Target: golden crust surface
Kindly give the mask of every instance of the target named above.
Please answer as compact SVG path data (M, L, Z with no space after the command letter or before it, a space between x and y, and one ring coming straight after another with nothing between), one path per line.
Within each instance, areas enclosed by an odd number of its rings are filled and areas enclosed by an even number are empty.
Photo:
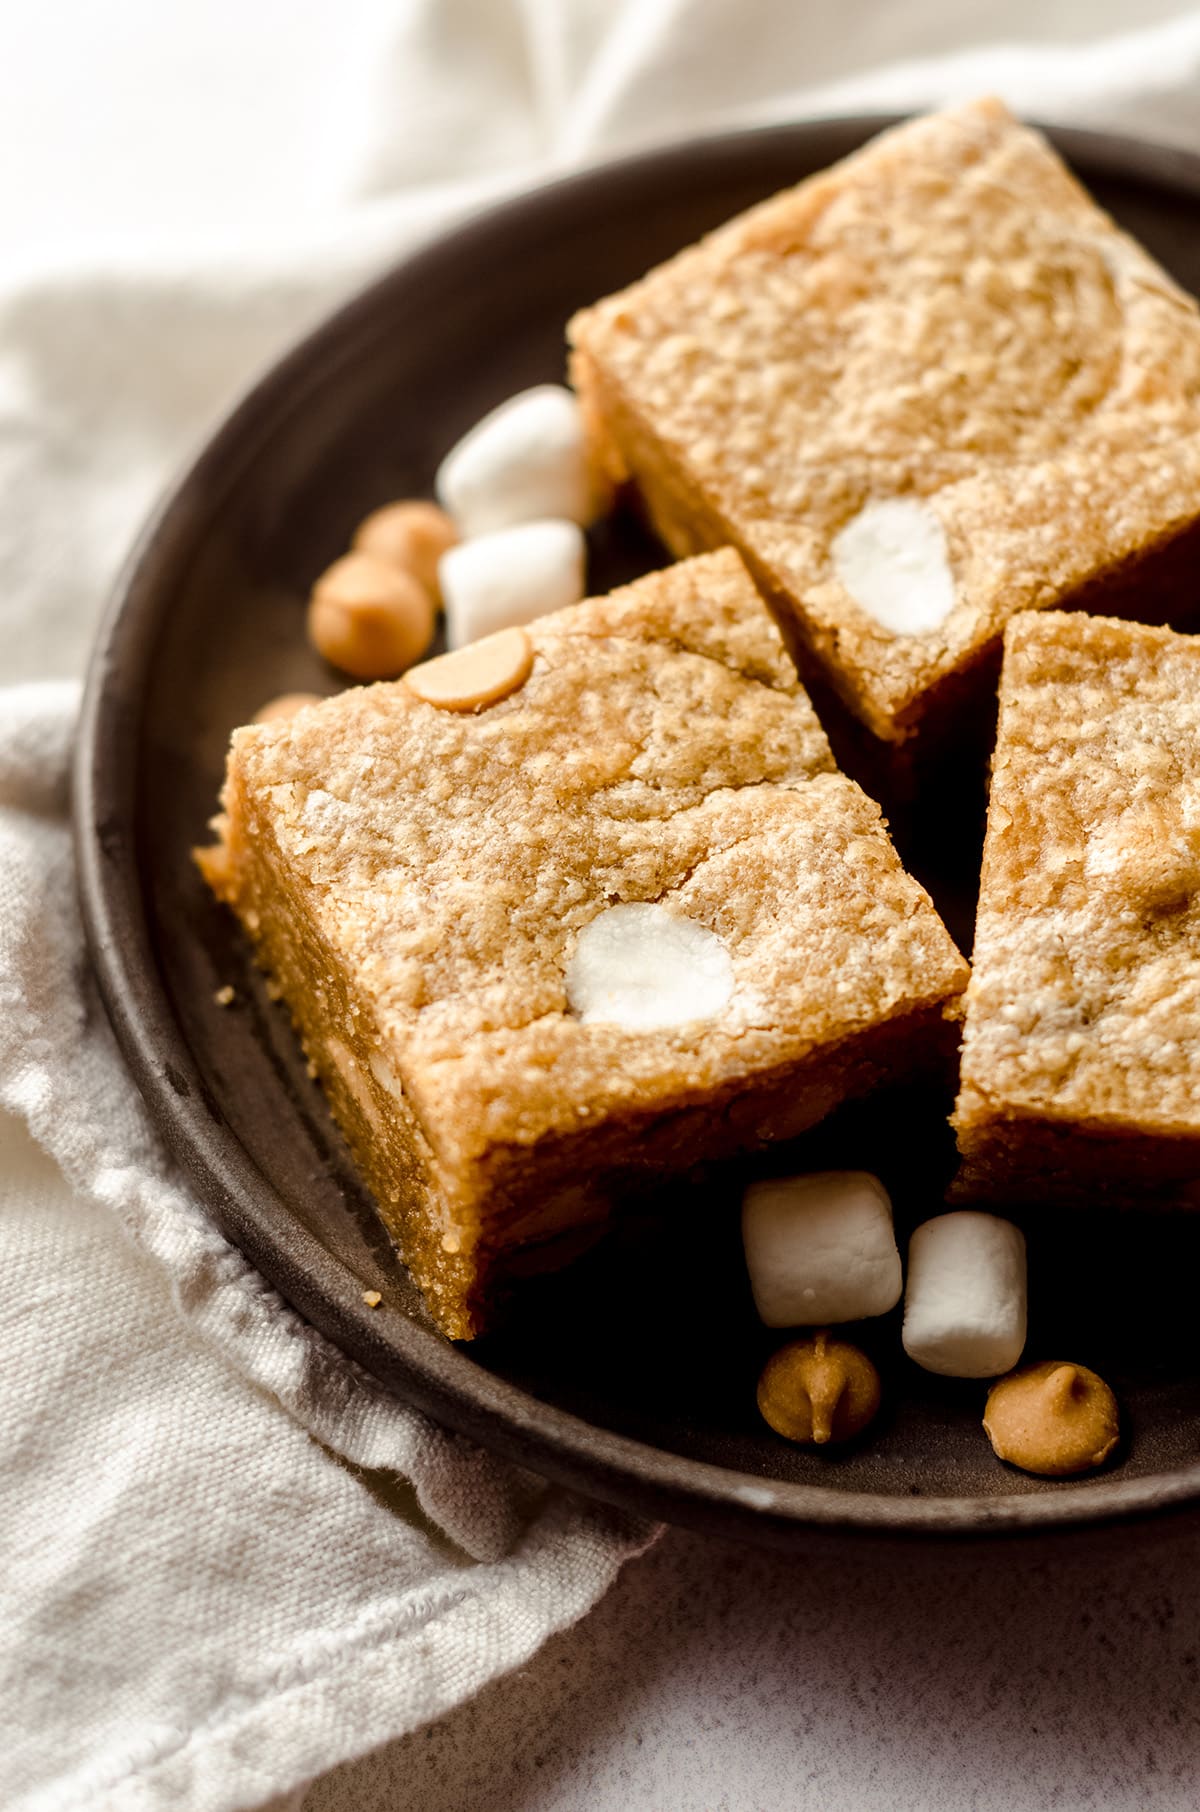
M1137 1169L1154 1181L1155 1153L1137 1142L1200 1139L1200 749L1200 641L1170 631L1077 614L1018 615L1006 631L997 738L955 1124L969 1165L997 1171L993 1185L1019 1170L1022 1142L1040 1137L1035 1124L1106 1140L1096 1171ZM1170 1158L1176 1177L1187 1169L1186 1147Z
M962 992L967 970L923 890L901 869L876 805L835 769L824 735L739 558L729 550L676 567L529 625L534 668L519 691L473 716L427 705L400 682L353 690L285 722L234 732L225 797L230 861L222 891L271 954L269 925L287 914L306 925L308 982L290 933L272 959L320 1066L322 999L334 1002L347 1027L337 1038L365 1088L359 1152L382 1105L370 1076L398 1097L412 1122L401 1142L418 1155L450 1252L487 1239L498 1175L544 1145L556 1149L560 1182L570 1142L733 1096L819 1051L932 1009ZM733 963L734 997L720 1018L647 1033L579 1021L568 1008L564 976L579 931L616 902L658 902L720 937ZM726 1144L718 1113L708 1140Z
M842 164L761 205L572 321L573 372L614 466L629 465L675 551L733 541L850 707L878 736L897 741L919 720L927 696L992 643L1015 612L1059 604L1184 532L1200 512L1200 312L1148 254L1097 207L1038 133L1020 127L998 102L982 101L888 131ZM831 548L837 534L867 502L900 495L925 499L944 527L956 601L941 626L918 634L891 634L858 605L836 577Z

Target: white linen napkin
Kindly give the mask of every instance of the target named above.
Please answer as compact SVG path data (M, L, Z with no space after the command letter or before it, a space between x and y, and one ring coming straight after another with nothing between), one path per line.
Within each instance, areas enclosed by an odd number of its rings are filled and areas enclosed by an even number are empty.
M997 88L1021 111L1199 141L1200 13L1188 12L1131 32L1129 5L1009 4L1005 32L1074 42L978 47L923 61L956 40L994 36L943 0L910 0L885 10L860 0L795 7L782 0L417 0L348 9L352 32L319 122L313 183L285 218L139 243L98 234L0 258L0 920L0 1421L6 1444L0 1476L0 1802L18 1812L224 1810L254 1804L445 1712L585 1611L653 1531L628 1517L577 1502L490 1460L398 1403L299 1321L217 1233L166 1160L119 1059L86 969L73 892L64 779L80 669L110 577L155 493L253 370L348 288L463 207L612 150L740 119L927 104ZM149 72L112 55L113 132ZM272 84L264 68L246 157L272 128ZM911 60L868 76L861 66L901 53ZM213 12L235 36L239 16L225 0Z

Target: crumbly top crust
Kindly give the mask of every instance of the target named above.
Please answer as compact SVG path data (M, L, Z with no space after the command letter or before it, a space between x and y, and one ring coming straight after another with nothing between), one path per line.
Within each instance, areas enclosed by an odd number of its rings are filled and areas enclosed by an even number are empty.
M966 969L923 890L901 870L876 805L835 770L824 735L737 556L727 551L683 564L529 625L535 665L521 690L475 716L446 712L421 701L400 682L349 691L288 721L235 732L226 794L235 860L240 814L276 840L288 886L305 890L324 936L373 1013L383 1061L401 1067L410 1100L434 1145L453 1169L501 1144L524 1143L610 1112L695 1093L907 1010L961 992ZM638 1034L572 1017L563 978L579 930L615 902L658 902L705 925L724 941L734 965L734 1000L718 1020Z
M629 288L576 316L569 331L582 355L610 375L706 504L802 607L852 704L879 735L890 736L918 711L921 694L996 636L1014 611L1045 606L1195 519L1200 488L1200 312L1153 260L1097 207L1039 135L1018 125L998 101L984 101L898 127L827 172L753 209ZM892 635L857 605L835 576L830 545L866 502L900 495L926 499L944 527L957 602L941 625L916 635Z
M1000 711L963 1055L960 1119L997 1110L1166 1132L1200 1132L1200 683L1200 641L1173 632L1079 614L1039 613L1016 617L1006 632Z

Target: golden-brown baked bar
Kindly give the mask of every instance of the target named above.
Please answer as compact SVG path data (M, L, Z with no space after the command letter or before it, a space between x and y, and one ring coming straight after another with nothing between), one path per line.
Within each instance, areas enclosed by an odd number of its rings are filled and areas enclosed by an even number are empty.
M954 1192L959 1199L1130 1201L1171 1193L1200 1175L1200 641L1167 630L1076 614L1018 615L1006 630L999 719L955 1126L963 1162Z
M237 730L231 743L219 850L201 859L210 883L233 906L279 984L366 1182L441 1328L458 1338L483 1330L513 1276L562 1262L599 1227L628 1183L797 1133L848 1097L934 1053L967 971L924 891L902 870L876 805L835 769L823 731L738 557L728 550L666 570L530 625L533 664L517 689L476 714L425 703L404 680L351 691L278 724ZM605 936L661 938L666 920L683 949L662 947L663 965L708 1015L650 1028L613 1023L593 1003ZM663 977L634 950L619 958L618 987L628 980L625 957L653 995Z
M662 538L678 556L726 543L738 546L779 618L803 674L820 673L854 715L887 744L935 740L976 696L1007 619L1017 611L1065 604L1161 622L1194 608L1200 496L1200 315L1194 302L1089 198L1041 136L1017 124L998 101L983 101L894 128L842 163L746 213L623 291L579 313L571 324L572 376L615 477L633 476Z

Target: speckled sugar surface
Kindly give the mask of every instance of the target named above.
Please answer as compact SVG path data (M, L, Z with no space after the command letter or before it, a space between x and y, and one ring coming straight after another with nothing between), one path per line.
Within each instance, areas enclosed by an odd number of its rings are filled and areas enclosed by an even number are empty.
M963 1056L960 1122L995 1112L1025 1112L1154 1133L1196 1133L1195 1069L1200 1039L1200 784L1200 642L1168 631L1078 615L1020 616L1009 627Z
M749 211L628 288L583 311L572 324L576 380L614 455L648 491L660 485L685 533L658 524L677 552L732 540L757 568L842 697L876 734L892 739L921 712L924 695L994 639L1014 611L1051 604L1195 521L1200 454L1200 313L1163 270L1090 199L1041 137L1017 124L999 102L986 100L917 121L880 137L848 160ZM835 542L866 503L899 497L921 501L945 534L954 607L918 615L920 633L901 633L857 602L836 570Z
M331 1775L310 1789L303 1812L584 1812L1048 1812L1191 1812L1200 1771L1200 1537L1137 1538L1095 1557L1083 1547L1046 1561L1006 1548L956 1558L849 1550L845 1557L778 1557L671 1530L651 1553L626 1569L616 1587L584 1623L548 1644L535 1661L438 1725Z
M231 740L220 853L202 858L218 894L234 906L290 1007L356 1160L443 1332L469 1338L486 1327L500 1292L493 1277L506 1251L541 1244L606 1214L617 1171L631 1161L669 1175L732 1150L791 1136L879 1078L884 1041L903 1035L902 1065L921 1064L946 1030L942 1010L965 986L968 971L923 889L902 869L877 805L835 767L825 735L741 560L729 549L648 574L626 587L508 632L525 652L520 682L477 712L439 709L408 680L350 690L281 722L238 729ZM648 970L661 998L616 1010L593 972L617 908L659 931ZM664 1018L665 930L691 952ZM630 946L608 966L627 985L639 972ZM718 984L705 992L699 949Z

